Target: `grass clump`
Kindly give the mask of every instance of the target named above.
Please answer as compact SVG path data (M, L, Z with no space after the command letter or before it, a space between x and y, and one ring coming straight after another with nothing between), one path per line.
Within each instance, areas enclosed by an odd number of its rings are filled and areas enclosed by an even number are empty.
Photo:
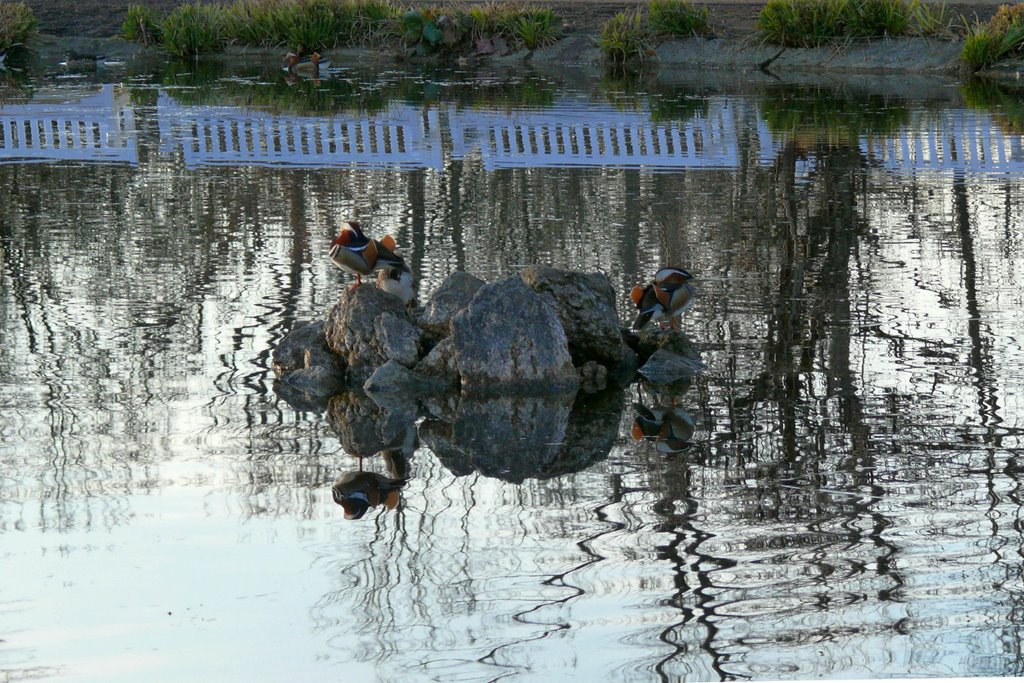
M677 37L684 37L703 33L707 31L709 11L707 7L696 7L688 0L650 0L648 7L648 18L650 26L653 30L659 33Z
M465 14L471 41L482 40L491 41L498 38L505 40L509 45L520 48L534 49L557 41L561 34L561 18L549 8L539 7L517 3L494 3L485 5L469 7Z
M957 37L956 24L963 21L962 16L956 15L943 3L936 3L925 0L768 0L758 19L758 27L765 39L769 42L790 47L814 47L831 41L854 38L875 38L906 35Z
M407 10L398 21L398 30L407 49L414 54L465 53L475 51L478 43L486 43L491 51L499 40L514 48L534 49L555 42L561 35L561 19L551 9L516 3L498 3L471 7L466 10L450 7L443 13L432 7Z
M857 2L846 0L844 10L844 15L846 34L852 37L878 37L903 35L909 30L911 10L910 4L905 0L861 0Z
M0 51L6 51L16 46L23 45L36 35L37 29L37 21L31 9L21 2L12 3L8 2L0 2Z
M549 8L519 6L505 12L500 17L498 23L499 31L514 44L531 50L554 42L559 38L561 30L561 22L557 15Z
M598 46L610 62L620 64L633 60L638 60L642 61L653 53L651 32L640 11L620 11L605 23L598 41Z
M356 0L353 6L354 10L355 22L352 28L352 39L366 44L378 44L398 35L397 30L397 21L400 15L398 8L387 0Z
M1024 25L1024 4L1019 4L1015 5L1002 5L998 8L996 13L989 22L988 27L993 31L1000 34L1004 34L1013 28Z
M1000 6L995 14L989 22L975 25L970 28L962 49L961 55L964 61L974 70L990 67L1002 59L1024 53L1024 4Z
M990 67L999 61L1015 54L1019 54L1024 46L1024 25L1011 26L1003 33L996 32L989 26L977 25L972 27L965 40L961 54L964 61L974 70Z
M126 40L140 42L145 45L156 44L160 43L160 17L155 9L144 5L130 5L127 10L126 17L121 26L121 37Z
M790 47L811 47L819 45L824 42L845 36L843 22L846 11L847 0L769 0L758 17L757 27L768 42Z
M370 45L395 42L402 44L413 54L471 53L479 39L491 43L501 37L509 47L532 49L552 43L561 36L561 20L551 9L517 3L505 3L463 8L433 6L413 7L403 11L390 0L236 0L230 5L183 5L159 22L152 11L137 5L130 8L122 29L125 38L145 42L159 38L171 54L190 55L213 51L228 43L257 47L287 48L301 54L349 45Z
M225 41L224 20L224 9L207 5L187 4L178 7L165 17L159 26L162 39L162 47L173 55L181 57L191 56L222 50Z
M329 0L308 0L301 4L297 3L290 5L291 15L287 31L287 47L297 50L299 54L328 49L349 41L355 24L355 10L351 4L336 2Z
M952 39L959 36L958 26L963 26L966 22L962 15L956 14L949 9L945 2L936 3L923 0L913 0L910 5L911 25L911 32L916 35L923 36L934 36Z
M287 43L288 35L293 22L293 15L286 3L279 0L240 0L224 8L223 22L226 41L256 47L281 47Z

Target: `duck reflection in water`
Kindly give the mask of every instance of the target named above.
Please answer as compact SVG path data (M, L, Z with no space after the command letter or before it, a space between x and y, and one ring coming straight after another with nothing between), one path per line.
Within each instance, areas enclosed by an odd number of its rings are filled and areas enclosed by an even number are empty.
M636 441L645 440L654 444L655 449L660 453L668 455L676 455L691 448L696 421L685 411L679 408L656 406L649 408L636 402L633 407L637 412L631 431L631 436Z
M332 486L332 496L335 502L344 509L345 519L361 519L367 511L380 505L389 510L396 509L400 502L400 490L409 480L409 454L402 447L380 451L388 470L388 475L363 470L363 458L359 456L359 470L343 473Z
M328 407L327 421L336 433L345 452L358 460L358 470L346 472L337 479L332 488L333 500L345 509L345 519L361 519L370 508L382 506L386 509L395 509L399 503L399 489L409 481L409 461L418 446L415 408L411 405L382 407L363 393L349 392L333 397ZM387 469L386 475L364 470L364 460L380 455Z
M388 477L374 472L355 471L343 474L332 486L332 494L334 501L344 509L345 519L361 519L369 509L382 505L389 510L397 508L400 500L399 492L409 479Z

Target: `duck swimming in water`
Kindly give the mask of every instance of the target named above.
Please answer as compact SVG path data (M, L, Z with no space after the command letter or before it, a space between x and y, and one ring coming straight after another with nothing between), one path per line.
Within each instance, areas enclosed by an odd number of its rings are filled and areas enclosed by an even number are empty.
M284 70L293 73L303 73L317 75L321 69L328 69L331 60L323 58L318 52L314 52L308 57L304 57L292 52L288 52L284 58L285 65Z

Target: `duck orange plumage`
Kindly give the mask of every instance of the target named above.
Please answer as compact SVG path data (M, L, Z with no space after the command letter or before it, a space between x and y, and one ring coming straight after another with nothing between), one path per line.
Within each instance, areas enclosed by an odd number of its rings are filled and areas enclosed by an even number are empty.
M674 329L677 318L692 304L695 292L690 282L694 277L685 269L673 267L661 268L655 275L653 282L643 287L637 285L631 290L630 297L638 310L638 314L632 325L633 330L639 330L652 319L660 324L667 320Z

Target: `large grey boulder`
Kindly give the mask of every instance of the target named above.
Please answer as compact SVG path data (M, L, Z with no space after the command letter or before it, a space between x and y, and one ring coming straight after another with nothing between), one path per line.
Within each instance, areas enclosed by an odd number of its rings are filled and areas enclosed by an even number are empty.
M299 322L281 341L272 353L273 369L278 378L274 383L274 389L287 403L300 410L321 410L326 403L326 399L344 389L345 381L344 364L327 346L323 319L311 322Z
M574 369L562 325L548 298L536 293L518 276L512 276L480 287L469 306L454 316L451 323L455 357L460 372L463 391L480 394L513 393L537 395L576 391L580 381Z
M391 404L391 397L397 397L404 400L434 395L445 391L450 388L449 384L440 379L422 375L415 371L411 370L394 360L390 360L383 365L376 369L363 385L363 390L376 402L383 405Z
M548 294L554 299L556 311L561 321L574 363L580 365L592 360L610 368L616 368L623 360L623 348L613 286L607 276L601 273L586 273L556 269L541 265L535 265L522 270L522 279L536 292Z
M485 284L484 280L465 272L455 271L444 279L438 288L430 297L417 321L418 325L433 339L440 339L450 335L450 320L469 304L481 286Z
M419 360L420 340L422 336L421 330L412 324L406 316L399 317L389 312L385 312L375 320L376 343L382 354L388 359L408 368L413 367Z
M292 329L281 341L272 353L272 363L275 374L279 377L300 369L320 366L341 369L340 359L327 346L323 320L296 322Z
M661 349L680 355L695 358L700 358L700 348L690 337L680 331L668 329L661 329L654 325L650 325L639 332L625 331L628 343L635 351L642 366L652 354Z
M325 326L327 343L330 349L346 363L348 382L360 385L379 367L391 359L409 367L416 363L420 332L409 320L405 305L400 298L371 286L365 285L345 291L330 312Z
M672 385L687 382L704 369L700 349L691 339L681 332L670 330L661 330L654 328L641 331L636 337L637 351L645 360L637 372L648 381L657 385Z
M441 340L415 367L415 371L420 375L440 381L448 388L453 389L458 388L460 383L460 375L458 365L455 358L454 340L450 336Z

